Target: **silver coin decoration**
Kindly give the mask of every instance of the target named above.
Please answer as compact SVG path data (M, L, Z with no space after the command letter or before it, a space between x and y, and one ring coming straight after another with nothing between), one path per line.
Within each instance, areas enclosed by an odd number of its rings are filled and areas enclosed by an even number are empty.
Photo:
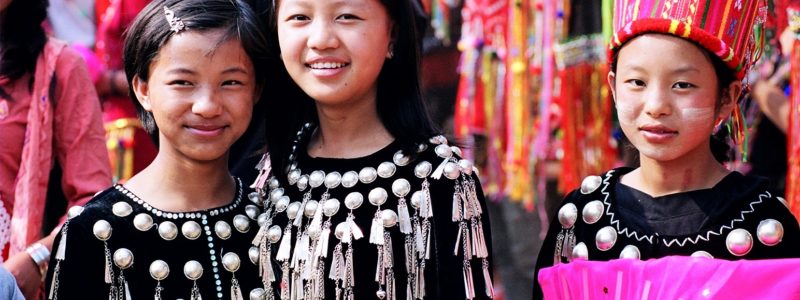
M409 181L403 178L399 178L394 181L392 185L392 190L394 195L401 198L405 197L410 191L411 187Z
M598 200L595 200L590 202L585 205L582 211L582 217L583 221L587 224L593 224L600 220L603 214L604 210L604 206L602 202Z
M214 229L217 236L221 239L226 240L230 237L232 233L232 229L230 225L227 222L223 221L217 221L215 224Z
M709 253L705 251L697 251L693 253L692 252L691 257L708 258L713 258L713 256Z
M302 175L299 179L297 183L297 186L300 191L304 191L308 186L309 182L309 176L305 175Z
M79 205L75 205L71 207L70 208L67 213L67 217L70 219L75 217L81 214L84 209L84 207Z
M285 211L289 205L290 201L290 198L287 196L282 196L277 202L275 205L276 212L281 213Z
M163 221L165 222L161 222L158 226L158 231L160 236L164 239L169 241L170 240L174 240L177 236L178 232L178 228L177 227L173 222L169 221Z
M383 162L378 166L377 171L378 176L382 178L389 178L393 176L395 174L396 170L396 166L394 163L390 162Z
M163 280L168 277L170 270L168 265L165 261L161 260L156 260L151 263L149 268L149 272L152 278L158 281Z
M616 229L610 226L607 226L602 228L597 232L596 237L596 245L599 250L603 251L607 251L613 247L617 240L617 234Z
M288 218L293 221L298 215L301 206L300 202L295 201L290 204L286 210Z
M323 206L323 214L328 217L331 217L337 213L340 207L340 201L337 199L333 198L326 200Z
M194 260L191 260L186 263L185 264L183 270L186 277L191 280L195 280L199 279L202 275L203 273L203 269L202 265L198 262Z
M309 184L312 188L316 188L320 186L324 183L325 175L324 171L316 170L309 175Z
M318 226L313 226L315 227L308 227L306 230L306 232L309 237L313 241L315 241L320 237L322 228Z
M600 176L592 175L593 176L588 176L583 180L581 184L580 191L583 194L589 194L593 192L600 186L602 182L602 178Z
M279 187L280 185L280 183L278 179L274 177L273 177L269 179L268 185L270 189L275 189Z
M434 148L436 154L440 157L444 158L448 158L452 157L452 149L448 146L446 144L442 144L437 146Z
M199 238L202 233L202 229L201 227L197 222L193 221L186 221L181 227L181 231L182 233L187 239L192 240Z
M428 149L428 144L426 143L422 143L417 145L417 152L420 153L421 153Z
M112 228L109 222L108 222L104 220L97 220L93 226L93 232L96 237L100 240L103 241L107 241L111 236L112 232Z
M279 187L279 188L272 189L270 192L270 200L274 199L278 199L283 196L285 192L284 189Z
M282 235L282 231L279 225L273 225L268 229L267 233L267 237L271 244L272 243L276 243L280 241Z
M398 166L406 166L410 161L410 157L406 155L401 151L403 150L398 150L393 156L393 162Z
M736 256L743 256L750 252L752 248L753 244L753 240L752 236L748 231L744 229L739 228L733 230L727 235L726 240L726 246L730 253Z
M418 163L415 168L414 170L415 176L421 179L423 179L430 175L432 171L432 165L430 162L426 161L421 161L423 162Z
M258 192L252 192L248 194L248 198L252 203L260 205L261 203L261 197L260 197Z
M134 227L141 231L146 231L150 229L154 226L154 222L151 216L145 213L140 213L135 216L133 221Z
M255 288L257 289L253 289L249 294L249 299L252 300L265 300L266 298L266 293L264 289L262 288Z
M292 185L293 185L298 182L301 176L301 171L298 169L294 169L288 173L287 178L289 184Z
M412 207L416 209L419 209L423 199L425 197L422 191L417 191L412 194L410 202Z
M254 205L250 204L245 207L245 212L247 215L249 217L254 220L256 219L259 214L259 208Z
M350 188L354 186L358 183L359 179L358 173L354 171L348 171L342 175L342 185L347 188Z
M460 175L460 170L458 164L457 164L453 162L447 162L444 167L444 175L449 179L453 180L457 179Z
M620 254L620 258L623 259L634 259L638 260L641 258L641 254L639 249L636 246L632 245L628 245L623 248L623 249Z
M784 229L782 225L779 221L772 219L765 219L758 224L757 231L757 236L760 242L765 245L770 246L774 246L781 242L782 238L784 234Z
M558 214L558 220L562 227L567 229L572 228L575 223L577 219L577 207L572 203L567 203L559 209Z
M381 217L383 222L383 226L388 228L392 227L396 225L398 220L398 216L393 210L389 209L386 209L381 211Z
M238 232L244 233L248 232L250 228L250 223L247 217L239 214L235 216L233 220L234 228L236 228Z
M787 201L782 197L778 197L780 196L776 197L778 201L782 203L782 204L788 208L789 206Z
M257 221L258 226L262 227L265 226L266 226L267 221L271 220L270 219L267 213L263 213L258 216ZM249 228L249 225L248 226Z
M363 201L363 196L361 193L357 192L351 192L346 196L345 201L345 205L348 209L353 210L357 209L358 208L362 205Z
M250 247L248 251L248 256L250 260L253 264L257 264L259 260L260 254L259 249L260 248L252 246L254 247Z
M462 172L469 176L471 176L473 171L474 165L471 160L466 159L463 159L459 160L458 164Z
M125 248L120 248L115 251L113 255L113 260L116 266L121 269L126 269L130 267L133 263L134 259L133 253L129 249Z
M463 156L460 148L456 146L451 146L451 152L457 155L458 156Z
M333 189L339 186L342 180L342 175L338 172L331 172L333 173L329 173L325 176L324 185L329 189Z
M370 203L375 206L379 206L385 203L388 197L388 194L385 189L384 189L380 187L375 187L377 188L372 189L369 194L368 197Z
M385 291L381 289L376 292L376 296L377 298L383 300L381 299L385 299L386 295L386 291Z
M438 136L431 137L429 140L430 143L438 145L441 144L447 144L447 141L445 137L441 135L436 135Z
M130 204L120 201L121 202L117 202L112 205L112 210L113 214L119 217L126 217L131 214L133 210Z
M315 200L309 200L304 207L304 213L305 217L309 218L313 217L319 205L317 201Z
M234 272L238 271L239 268L241 263L239 256L235 253L233 252L229 252L225 254L224 254L222 258L222 263L224 268L228 271L233 273Z
M345 234L348 230L348 224L344 222L337 224L334 231L334 234L337 239L342 240Z
M372 183L376 178L377 180L377 170L371 167L365 167L358 173L359 181L365 184L367 184Z
M585 243L581 242L574 246L572 253L572 260L578 259L583 260L588 260L588 249Z

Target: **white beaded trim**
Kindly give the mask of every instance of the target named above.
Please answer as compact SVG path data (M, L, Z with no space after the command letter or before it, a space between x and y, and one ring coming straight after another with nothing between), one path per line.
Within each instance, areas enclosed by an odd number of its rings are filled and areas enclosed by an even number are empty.
M242 188L241 179L235 177L235 181L237 187L235 199L232 203L223 207L217 208L207 212L171 212L163 211L151 206L150 204L144 201L132 192L120 184L115 185L114 187L130 199L145 208L149 212L159 217L176 220L179 219L197 219L204 218L207 216L215 216L222 213L226 213L238 207L241 202L242 196Z

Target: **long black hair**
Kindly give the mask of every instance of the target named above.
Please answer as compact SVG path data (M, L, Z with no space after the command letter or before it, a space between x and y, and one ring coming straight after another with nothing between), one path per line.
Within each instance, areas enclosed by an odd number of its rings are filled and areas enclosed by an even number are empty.
M47 37L41 24L45 19L47 15L48 0L13 0L0 15L0 76L15 80L27 73L34 73L37 59L46 44ZM28 86L32 89L32 79Z
M270 56L266 38L263 33L264 25L253 11L248 3L238 0L156 0L147 5L137 16L126 33L124 48L124 66L129 87L129 93L144 128L153 137L157 137L158 128L152 114L144 109L138 101L133 91L132 81L136 77L143 81L148 81L150 65L161 49L174 34L165 16L165 7L173 11L175 16L181 20L186 28L182 30L203 31L222 29L225 33L218 44L229 39L238 39L254 65L256 81L259 85L255 91L261 91L270 75L268 69L256 67L270 65Z
M715 109L719 109L723 105L727 103L721 102L728 98L722 96L732 91L728 90L729 85L736 80L735 71L731 69L716 55L693 41L685 40L692 43L702 51L710 59L718 81L717 88L717 97L715 105ZM719 130L710 136L710 149L715 159L720 163L724 163L732 160L733 156L733 150L728 142L730 134L726 126L722 126ZM612 60L610 64L610 70L616 73L616 69L618 60L619 49L622 49L625 45L624 43L612 53ZM743 95L739 95L740 100ZM632 37L628 42L634 39ZM738 105L736 102L734 105ZM737 101L738 99L732 100Z
M420 32L417 26L417 15L411 0L380 0L394 22L393 35L393 58L385 61L377 80L376 104L378 117L401 148L408 150L414 149L415 144L426 140L439 132L429 116L425 105L420 81L421 45ZM289 155L298 130L306 122L317 123L319 118L316 114L315 103L291 78L281 62L281 68L277 69L278 84L265 95L266 107L266 116L269 124L266 131L268 148L271 155L273 170L279 170L285 175ZM277 32L277 8L279 0L275 0L275 4L271 7L270 20L270 43L273 47L279 47ZM277 176L282 181L286 176ZM276 48L274 52L279 53L280 49ZM405 153L416 153L411 150Z

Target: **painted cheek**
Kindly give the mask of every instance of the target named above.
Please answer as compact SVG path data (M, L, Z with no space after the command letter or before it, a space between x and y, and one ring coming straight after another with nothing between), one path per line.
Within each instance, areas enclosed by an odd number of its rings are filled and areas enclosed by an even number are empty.
M680 109L684 125L687 128L697 128L694 126L701 126L701 128L709 125L710 124L714 124L715 120L714 115L714 107L706 107L704 108L684 108Z
M635 105L627 102L623 102L617 101L615 106L618 114L619 122L622 125L634 125L637 117Z

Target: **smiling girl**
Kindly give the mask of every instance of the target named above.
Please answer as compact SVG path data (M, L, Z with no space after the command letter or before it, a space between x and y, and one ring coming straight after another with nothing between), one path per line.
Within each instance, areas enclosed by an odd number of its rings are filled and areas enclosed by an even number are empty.
M263 166L272 165L273 177L262 176L258 183L270 212L262 241L256 242L260 248L263 280L269 293L280 299L464 299L492 297L489 227L483 195L471 162L461 159L459 149L437 134L426 112L419 84L419 43L411 1L379 0L275 0L275 28L286 73L276 95L267 99L269 125L267 135L271 160L264 160Z
M48 275L50 298L73 299L125 299L154 297L158 299L242 299L244 293L264 294L257 279L257 266L248 259L250 244L256 232L258 208L243 201L245 190L240 181L228 174L229 148L248 128L254 106L259 96L265 75L253 66L266 64L266 43L259 21L246 2L225 0L162 0L152 2L137 16L126 38L124 60L133 99L146 130L158 136L159 152L153 163L122 185L117 185L100 193L80 211L75 211L55 243L59 246Z
M617 0L615 10L615 35L611 45L612 61L608 78L622 130L639 153L639 167L614 169L600 176L588 176L578 189L567 196L550 228L537 262L536 271L552 265L575 260L649 259L677 255L730 259L788 258L800 256L800 228L782 200L767 191L767 181L761 178L745 176L725 168L726 151L724 143L711 135L735 110L743 89L741 80L754 54L753 26L759 1L746 1L744 5L730 5L730 1L662 1ZM541 290L535 281L534 298L541 298Z

